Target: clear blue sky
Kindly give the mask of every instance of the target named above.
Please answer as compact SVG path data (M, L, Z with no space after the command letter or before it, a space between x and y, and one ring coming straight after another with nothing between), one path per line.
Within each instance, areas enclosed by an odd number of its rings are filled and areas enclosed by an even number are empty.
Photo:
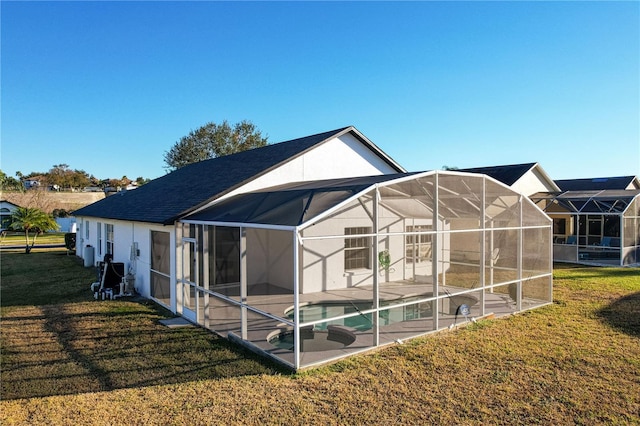
M1 108L1 169L9 175L49 170L53 165L63 163L102 178L157 178L165 173L163 155L182 136L208 122L252 120L273 143L353 125L410 171L441 169L444 165L462 168L538 161L553 179L640 174L640 2L299 2L156 2L1 2Z

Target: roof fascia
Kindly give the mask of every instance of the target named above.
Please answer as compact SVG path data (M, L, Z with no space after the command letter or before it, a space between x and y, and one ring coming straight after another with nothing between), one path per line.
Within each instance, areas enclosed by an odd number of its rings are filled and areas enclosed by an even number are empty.
M405 173L408 171L398 163L359 131L353 126L347 128L336 137L341 136L347 132L351 132L355 136L364 144L371 150L388 164L394 168L400 173Z

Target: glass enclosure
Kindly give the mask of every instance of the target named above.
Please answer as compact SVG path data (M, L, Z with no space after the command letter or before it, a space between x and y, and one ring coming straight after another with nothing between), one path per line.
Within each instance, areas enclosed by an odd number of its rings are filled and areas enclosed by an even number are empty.
M533 197L534 202L553 219L553 252L555 261L598 265L621 266L635 266L640 264L640 190L605 190L603 191L570 191L560 194L546 194Z
M295 369L309 367L488 316L500 316L548 304L552 301L551 220L527 198L483 175L454 172L427 172L305 183L233 197L184 219L182 226L182 251L188 253L178 285L183 287L183 312L193 312L198 323Z

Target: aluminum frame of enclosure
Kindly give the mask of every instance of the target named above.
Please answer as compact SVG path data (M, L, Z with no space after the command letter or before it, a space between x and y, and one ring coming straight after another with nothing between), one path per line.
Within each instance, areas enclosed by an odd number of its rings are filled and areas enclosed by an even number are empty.
M193 289L195 302L181 305L181 315L296 370L314 366L462 324L482 317L507 315L552 303L552 221L527 198L485 175L449 171L438 171L340 181L295 184L229 199L181 220L178 245L189 249L194 238L198 240L195 257L199 274L197 281L178 276L176 294L186 295L185 286ZM236 220L240 217L250 220L269 218L273 222L282 221L282 216L269 213L270 201L288 217L289 223L263 223ZM223 268L238 268L240 279L235 283L236 273ZM358 269L347 269L350 264L359 264ZM226 234L227 241L215 237ZM233 279L221 279L225 274Z

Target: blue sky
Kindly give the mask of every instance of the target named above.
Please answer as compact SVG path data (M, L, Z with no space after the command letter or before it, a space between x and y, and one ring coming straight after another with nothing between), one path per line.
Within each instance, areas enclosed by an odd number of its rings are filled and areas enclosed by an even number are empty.
M640 2L634 2L85 2L1 2L1 169L9 175L47 170L61 162L101 178L155 178L165 174L163 155L182 136L208 122L252 120L273 143L352 125L410 171L539 162L553 179L640 174Z

